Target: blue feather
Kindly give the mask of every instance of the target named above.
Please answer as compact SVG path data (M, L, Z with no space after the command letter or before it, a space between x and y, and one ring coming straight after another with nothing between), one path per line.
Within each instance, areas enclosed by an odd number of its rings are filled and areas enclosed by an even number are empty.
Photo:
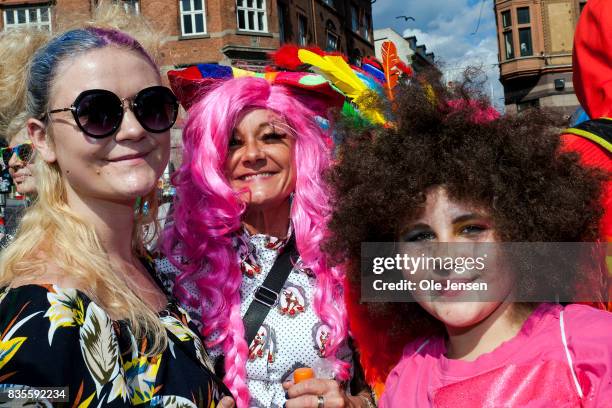
M382 83L385 84L386 80L384 72L373 66L369 64L362 64L361 69L371 75Z
M376 80L369 76L358 71L354 71L360 80L369 88L374 91L379 92L377 93L383 92L382 86Z
M203 78L219 78L217 79L233 78L233 73L231 67L222 65L214 64L198 64L197 67L201 74Z

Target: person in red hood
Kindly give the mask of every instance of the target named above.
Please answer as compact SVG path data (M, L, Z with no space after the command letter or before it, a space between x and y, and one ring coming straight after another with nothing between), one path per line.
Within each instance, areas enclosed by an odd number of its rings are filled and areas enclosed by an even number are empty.
M612 5L610 0L590 0L584 8L575 32L573 56L573 81L575 92L583 108L591 119L565 131L562 137L566 149L579 152L583 165L597 167L612 175ZM605 213L601 223L602 241L612 242L612 180L606 183L602 199ZM608 256L608 281L612 283L612 257ZM612 302L608 302L608 310L612 310ZM612 294L612 285L608 285L611 296Z
M562 137L567 148L579 152L585 165L596 166L607 172L612 172L612 161L611 157L612 147L612 2L605 0L592 0L587 3L577 26L574 40L573 63L573 80L575 92L583 108L592 120L582 123L574 128L568 130ZM604 236L609 242L612 238L612 180L607 185L603 203L607 211L602 224Z

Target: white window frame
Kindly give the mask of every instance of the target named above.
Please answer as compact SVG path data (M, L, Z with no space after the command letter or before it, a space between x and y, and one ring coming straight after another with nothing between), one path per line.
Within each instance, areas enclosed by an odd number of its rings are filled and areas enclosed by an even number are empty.
M240 0L236 0L236 10L237 26L239 31L249 32L264 33L268 33L267 11L266 0L261 0L262 4L262 8L258 8L257 5L258 0ZM249 12L253 12L255 17L254 22L255 26L259 25L258 24L258 15L263 12L263 18L262 20L263 26L261 29L257 27L249 27L248 18ZM240 25L239 15L241 12L244 13L244 18L245 28L241 28ZM248 7L248 1L252 1L252 7Z
M130 13L132 12L132 10L135 15L139 15L140 13L140 8L139 6L140 0L120 0L123 5L124 9L126 13Z
M26 27L31 28L44 29L50 32L52 31L52 27L51 23L52 19L51 6L47 5L40 5L42 6L19 7L3 9L3 15L4 31L15 28L24 28ZM26 19L24 23L19 23L17 16L19 10L24 10ZM47 9L48 21L43 22L41 19L42 13L41 14L42 9ZM35 22L30 21L30 10L36 10L37 18ZM12 13L14 23L10 24L8 22L8 13Z
M207 33L206 5L206 0L201 0L202 8L201 10L195 10L195 0L188 0L190 4L190 11L183 11L183 0L179 0L180 28L181 26L181 36L185 37L206 35ZM184 20L184 16L189 16L191 20L192 27L193 33L185 33ZM196 31L196 15L202 15L203 19L203 31L199 32Z

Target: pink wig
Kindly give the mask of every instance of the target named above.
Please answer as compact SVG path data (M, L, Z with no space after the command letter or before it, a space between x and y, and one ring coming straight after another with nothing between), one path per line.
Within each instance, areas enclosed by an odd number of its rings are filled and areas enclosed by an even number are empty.
M209 346L221 345L225 358L225 382L235 396L239 408L246 407L249 401L249 393L246 384L246 367L248 347L244 338L244 328L240 313L240 289L242 276L232 244L232 235L241 228L241 217L246 207L229 185L223 170L229 142L235 128L246 112L255 109L268 109L278 114L291 130L295 139L294 161L297 175L295 191L290 214L298 251L304 264L315 273L317 284L314 297L315 312L330 328L331 345L326 355L335 365L337 378L345 381L349 376L349 365L335 357L338 347L347 338L347 318L342 289L343 276L339 269L327 267L320 245L326 234L326 225L329 213L328 193L321 175L330 165L331 152L324 133L314 120L315 114L324 110L321 101L286 86L270 84L266 80L257 78L239 78L226 81L191 107L183 135L183 164L172 179L178 191L175 203L174 223L164 232L163 248L167 256L181 271L175 285L175 293L184 303L201 306L203 327L202 332ZM185 289L186 282L194 282L202 295L197 299ZM187 263L178 262L182 257Z

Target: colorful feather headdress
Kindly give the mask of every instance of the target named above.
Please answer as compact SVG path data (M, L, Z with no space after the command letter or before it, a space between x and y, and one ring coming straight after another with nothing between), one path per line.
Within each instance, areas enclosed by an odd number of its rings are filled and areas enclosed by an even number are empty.
M182 105L187 110L210 90L222 82L233 78L248 77L256 77L265 79L271 83L280 84L307 92L312 96L324 100L327 107L342 107L345 99L344 95L336 89L324 78L316 74L305 72L274 72L258 73L233 67L213 64L199 64L180 70L172 70L168 72L170 85Z
M374 58L364 58L361 68L349 65L343 55L336 53L327 53L317 48L300 48L294 45L285 45L271 55L276 67L280 69L299 70L308 69L324 77L332 84L346 95L351 103L344 106L343 111L346 115L358 114L372 124L385 126L390 124L383 111L381 102L386 98L392 101L394 97L394 89L397 85L402 74L412 76L412 70L399 59L395 45L387 40L382 47L382 63Z
M266 68L266 73L258 73L234 67L212 64L200 64L180 70L172 70L168 72L170 85L184 108L188 109L200 98L219 83L228 79L248 76L264 78L270 82L301 89L322 100L330 107L341 107L344 116L354 118L357 123L364 123L379 126L389 126L390 124L383 111L384 99L394 100L393 91L401 75L412 76L412 70L399 60L395 45L388 41L383 44L383 61L371 58L364 58L361 68L349 65L343 55L338 53L327 53L315 47L307 48L300 48L294 45L285 45L271 55L275 66Z

